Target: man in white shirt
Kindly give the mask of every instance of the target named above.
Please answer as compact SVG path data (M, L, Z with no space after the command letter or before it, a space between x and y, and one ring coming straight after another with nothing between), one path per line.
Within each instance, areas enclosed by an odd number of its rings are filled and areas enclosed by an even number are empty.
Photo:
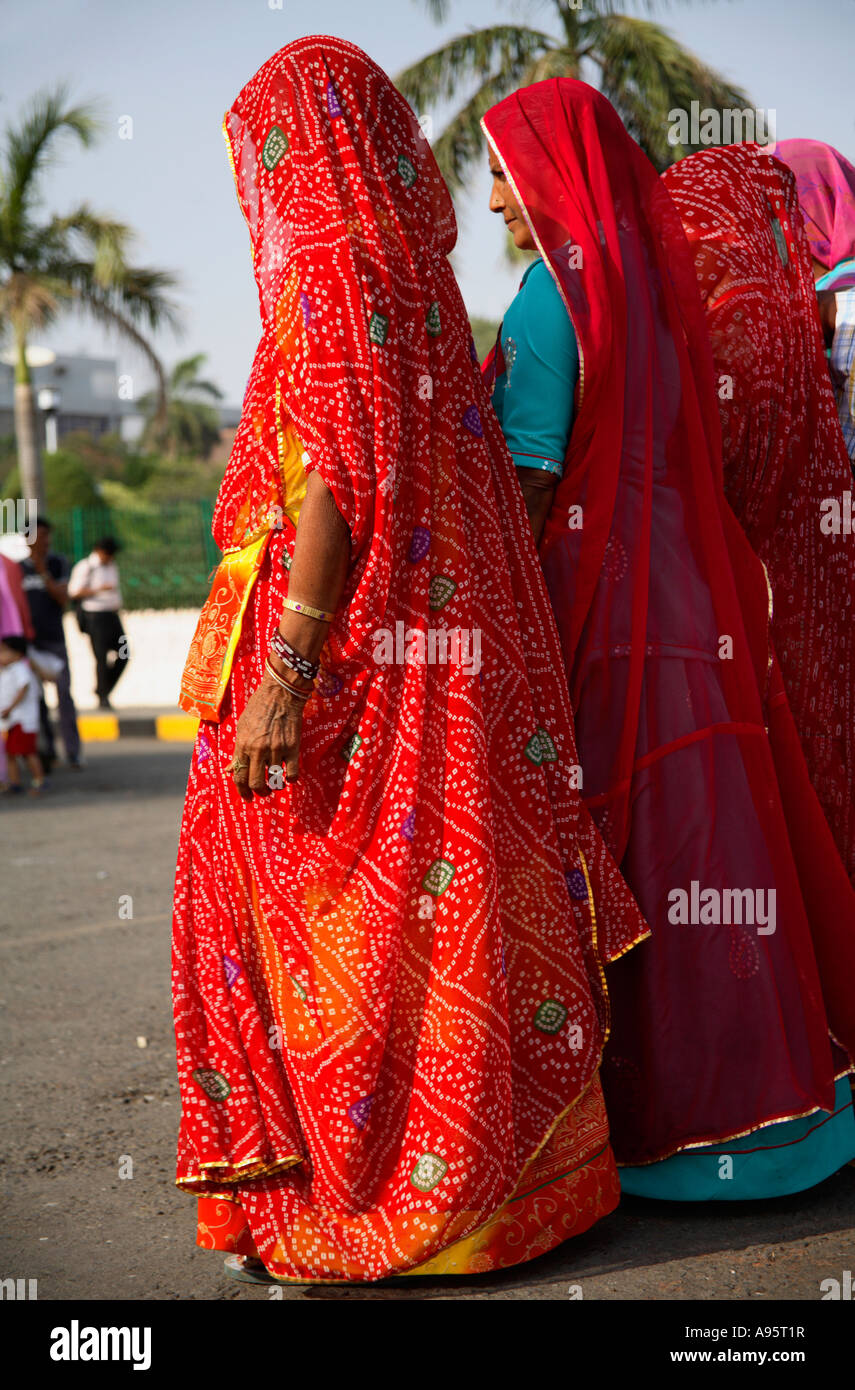
M70 576L68 590L69 598L81 601L84 628L91 641L96 663L97 680L96 691L100 708L111 708L109 695L126 667L129 658L128 644L119 615L122 601L115 555L121 546L112 536L105 536L96 543L91 554L75 565ZM115 657L113 662L108 661L111 654Z

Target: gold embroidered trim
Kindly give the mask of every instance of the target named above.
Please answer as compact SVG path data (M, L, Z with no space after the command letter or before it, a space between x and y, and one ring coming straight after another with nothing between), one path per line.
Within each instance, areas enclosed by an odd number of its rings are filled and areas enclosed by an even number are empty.
M760 560L766 585L768 605L767 643L768 651L768 657L766 678L767 682L767 699L771 675L774 651L772 643L772 630L774 610L774 602L773 593L765 563Z
M209 1177L203 1172L187 1177L174 1179L176 1186L182 1188L195 1183L213 1181L220 1181L224 1183L236 1183L262 1176L269 1176L303 1162L303 1155L291 1155L266 1162L258 1156L235 1163L227 1160L200 1162L198 1166L200 1170L228 1168L241 1171L234 1171L230 1174L218 1173ZM203 1193L199 1195L225 1195Z
M682 1153L729 1143L732 1140L739 1139L772 1127L823 1112L823 1107L816 1105L807 1110L766 1120L742 1130L719 1138L713 1138L687 1143L662 1155L658 1158L632 1163L618 1163L618 1167L648 1167ZM835 1082L855 1070L855 1064L835 1078ZM824 1112L830 1115L835 1112Z

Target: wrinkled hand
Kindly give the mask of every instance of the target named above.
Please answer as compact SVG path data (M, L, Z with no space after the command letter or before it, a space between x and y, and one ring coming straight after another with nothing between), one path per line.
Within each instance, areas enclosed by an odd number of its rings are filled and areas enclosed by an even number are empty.
M254 795L267 797L273 789L266 785L265 768L283 764L287 782L297 781L299 769L299 750L303 713L302 704L291 697L266 675L250 698L238 722L236 734L235 759L249 765L233 776L235 787L242 798L249 803Z

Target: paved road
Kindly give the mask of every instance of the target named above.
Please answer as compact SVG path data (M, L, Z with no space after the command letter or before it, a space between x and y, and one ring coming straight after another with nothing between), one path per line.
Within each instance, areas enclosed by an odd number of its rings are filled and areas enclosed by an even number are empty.
M189 755L188 747L126 740L89 748L89 767L80 773L59 769L43 802L0 803L0 1005L0 1104L6 1121L2 1128L3 1215L0 1278L37 1278L39 1299L266 1299L270 1291L236 1284L222 1276L220 1255L194 1247L194 1202L171 1184L179 1103L175 1077L169 982L170 900L179 817ZM570 1285L580 1285L584 1299L818 1300L821 1281L855 1269L855 1168L849 1168L808 1194L764 1204L662 1205L631 1198L586 1236L504 1276L362 1288L286 1288L286 1299L567 1299ZM124 894L133 897L133 920L119 920L118 903ZM133 1177L118 1176L123 1156L133 1161Z

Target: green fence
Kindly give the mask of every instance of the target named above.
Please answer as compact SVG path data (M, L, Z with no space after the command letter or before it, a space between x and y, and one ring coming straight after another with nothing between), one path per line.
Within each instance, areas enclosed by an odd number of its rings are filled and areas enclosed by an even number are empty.
M107 533L115 536L123 548L117 556L124 607L128 609L200 608L208 594L210 577L220 558L220 553L211 536L213 503L209 500L165 504L155 512L99 508L77 508L65 513L52 513L50 518L54 528L50 548L67 557L72 564L90 553L95 542Z

